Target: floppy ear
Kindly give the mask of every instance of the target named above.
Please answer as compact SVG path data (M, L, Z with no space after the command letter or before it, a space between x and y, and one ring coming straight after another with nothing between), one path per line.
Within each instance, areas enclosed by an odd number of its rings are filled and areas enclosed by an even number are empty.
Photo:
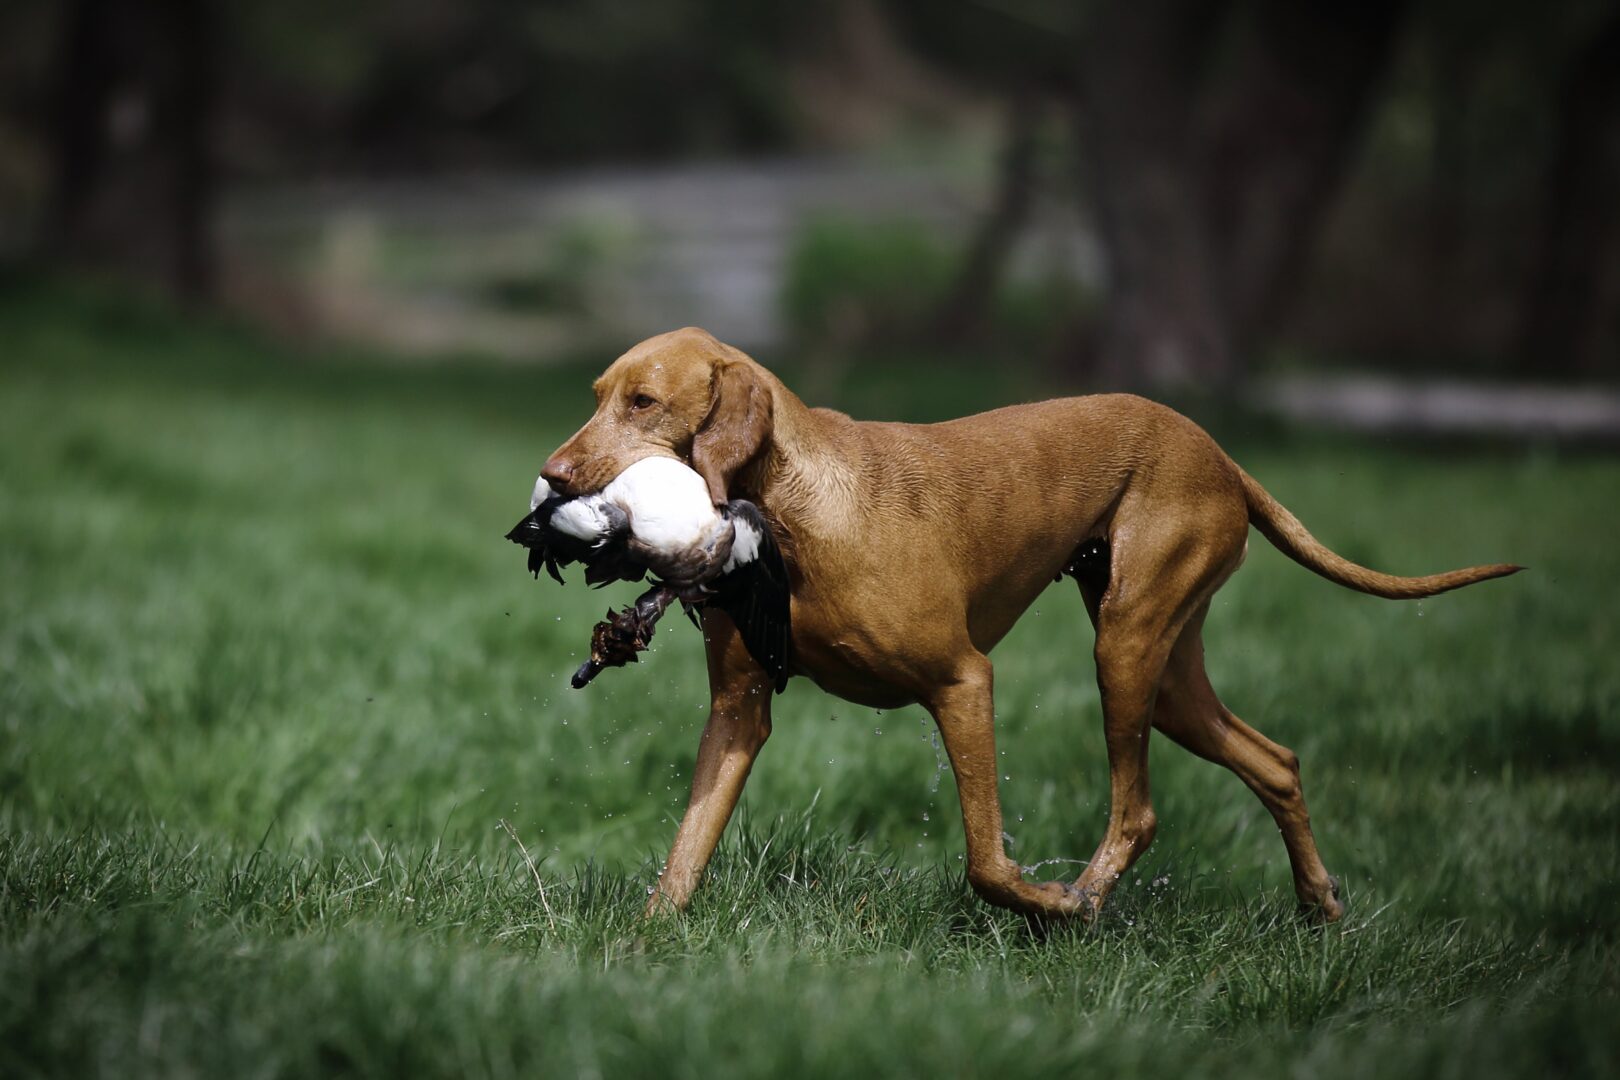
M706 481L712 501L717 506L727 503L729 486L734 475L760 452L770 431L772 422L772 398L749 363L732 362L717 369L713 379L709 414L692 441L692 466Z

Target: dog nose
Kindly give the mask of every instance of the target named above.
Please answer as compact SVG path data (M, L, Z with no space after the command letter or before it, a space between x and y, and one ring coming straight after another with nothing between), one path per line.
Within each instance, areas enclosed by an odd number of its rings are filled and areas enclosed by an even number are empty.
M559 489L565 486L570 482L575 471L575 466L573 462L566 459L555 457L547 461L542 471L542 477L555 488Z

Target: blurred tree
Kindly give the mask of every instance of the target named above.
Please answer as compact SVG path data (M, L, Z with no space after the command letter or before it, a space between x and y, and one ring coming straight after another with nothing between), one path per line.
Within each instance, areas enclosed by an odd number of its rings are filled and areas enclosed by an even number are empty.
M212 223L218 179L210 132L218 96L216 69L220 46L216 11L211 0L71 0L63 6L54 73L56 108L52 132L53 168L45 235L47 250L54 257L74 264L117 267L143 278L154 277L193 300L210 298L217 282Z
M942 5L931 0L887 0L883 10L926 62L1000 102L1000 142L989 205L966 244L958 272L934 313L931 332L939 340L958 343L973 340L985 332L989 310L1018 236L1028 222L1036 194L1043 122L1053 105L1070 98L1083 6L1054 5L1040 0L1008 0L999 4L957 3Z
M1556 141L1545 187L1540 257L1530 281L1519 347L1525 367L1567 374L1596 374L1620 364L1620 10L1614 10L1569 66L1558 93Z
M1214 79L1201 136L1200 155L1208 226L1232 353L1240 360L1254 351L1291 302L1326 213L1347 176L1377 89L1391 57L1403 6L1400 0L1371 0L1341 5L1302 4L1295 0L1259 0L1237 12L1237 37Z
M910 41L929 61L1004 100L1004 143L994 193L935 323L944 337L957 338L977 331L1034 194L1039 112L1050 102L1069 110L1090 165L1085 189L1107 254L1110 294L1101 326L1083 327L1078 361L1114 385L1223 384L1241 376L1245 361L1285 309L1322 219L1344 176L1399 23L1401 0L1328 7L1281 0L1142 0L1070 6L1019 0L993 5L890 0L888 6Z
M1000 284L1005 266L1020 232L1028 221L1035 195L1037 161L1042 110L1038 98L1027 92L1014 96L1006 108L1004 143L998 157L994 192L988 212L983 215L960 262L960 268L933 316L933 335L943 342L973 341L985 332L990 303Z
M1088 362L1113 387L1227 381L1235 371L1205 217L1194 135L1195 101L1226 5L1208 0L1144 0L1101 4L1088 28L1080 61L1085 69L1074 104L1093 165L1094 206L1099 232L1108 254L1109 301Z
M108 0L73 0L65 5L53 73L57 85L53 134L54 176L47 219L47 241L60 255L68 255L87 247L92 202L107 169L109 116L116 77L116 60Z
M1082 93L1076 103L1094 165L1097 220L1110 257L1110 300L1089 361L1115 385L1191 383L1216 387L1242 377L1248 360L1285 309L1325 213L1347 170L1373 92L1391 51L1401 10L1400 0L1371 0L1353 5L1303 5L1291 0L1214 3L1203 0L1144 0L1101 6L1088 30Z

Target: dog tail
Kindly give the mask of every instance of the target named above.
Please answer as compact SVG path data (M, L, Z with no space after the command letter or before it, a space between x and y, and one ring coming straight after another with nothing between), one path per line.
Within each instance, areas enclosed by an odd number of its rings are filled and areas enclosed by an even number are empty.
M1329 580L1347 588L1389 599L1412 599L1426 597L1486 580L1513 574L1525 568L1512 564L1483 565L1417 577L1396 576L1365 568L1333 552L1313 537L1297 518L1268 493L1257 481L1239 468L1251 523L1277 548L1296 562Z

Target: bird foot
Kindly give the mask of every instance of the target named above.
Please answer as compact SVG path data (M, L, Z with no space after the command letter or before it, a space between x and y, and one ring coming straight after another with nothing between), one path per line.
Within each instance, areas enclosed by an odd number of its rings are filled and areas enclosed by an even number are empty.
M597 623L593 629L590 658L571 677L572 688L580 689L587 685L604 669L637 662L639 652L646 650L652 639L657 622L669 605L678 599L677 594L667 586L660 584L644 592L635 602L616 613L609 609L604 620Z

